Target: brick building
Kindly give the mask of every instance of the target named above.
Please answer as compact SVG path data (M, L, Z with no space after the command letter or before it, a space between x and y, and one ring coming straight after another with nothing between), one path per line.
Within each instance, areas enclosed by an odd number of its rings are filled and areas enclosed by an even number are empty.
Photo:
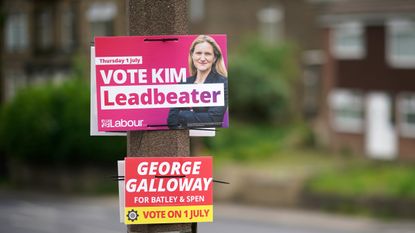
M68 77L72 71L73 60L81 55L89 54L89 47L95 35L126 35L126 10L125 1L109 0L3 0L0 5L4 15L2 46L1 51L1 71L2 85L1 100L6 100L12 97L18 88L27 85L42 83L48 80L57 82Z
M302 49L319 49L320 41L318 34L318 26L316 22L316 18L318 11L318 4L312 4L306 0L246 0L242 1L238 0L191 0L189 5L190 29L192 33L226 33L229 37L229 47L237 44L246 37L250 37L258 35L269 42L275 42L282 38L290 40L297 44Z
M341 151L350 151L367 155L372 158L387 159L415 159L415 26L415 0L397 0L393 1L383 0L350 0L333 2L326 9L326 13L320 18L323 25L324 48L326 60L323 71L323 90L322 94L323 106L320 116L320 131L325 137L327 143L335 149Z
M89 54L89 47L94 35L127 35L127 26L126 10L128 1L112 0L3 0L1 4L5 19L3 31L1 55L1 100L10 99L18 88L29 84L42 83L46 80L53 80L58 81L68 76L72 70L73 59L81 54ZM316 4L311 4L306 0L210 0L189 0L189 11L190 33L194 34L205 33L224 33L228 35L230 49L237 46L241 40L247 37L258 36L271 43L284 39L290 40L297 44L301 50L314 50L319 48L319 37L316 21ZM312 95L305 94L309 109L314 110L317 105ZM311 75L310 79L315 79L315 69L312 65L306 67ZM317 82L311 82L314 87Z

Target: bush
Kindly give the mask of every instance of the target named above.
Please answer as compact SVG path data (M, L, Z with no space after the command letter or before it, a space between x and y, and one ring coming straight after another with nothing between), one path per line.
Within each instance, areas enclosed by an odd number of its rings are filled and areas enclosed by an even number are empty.
M369 163L367 164L360 164L340 169L332 170L322 174L317 175L309 181L307 189L313 193L337 195L338 196L350 198L394 198L398 199L403 198L415 199L415 172L413 164L380 163Z
M125 138L93 137L89 136L89 86L84 82L78 79L73 79L60 86L48 85L36 87L31 87L21 90L12 101L1 109L0 142L7 155L19 160L33 164L45 163L50 164L71 165L88 164L113 165L116 160L123 157L125 152Z
M261 122L278 124L285 123L295 118L295 113L293 108L295 95L294 89L298 78L299 69L295 60L293 46L286 44L282 44L275 46L264 44L259 41L254 40L244 44L239 51L230 58L229 73L231 77L229 80L231 113L236 117Z

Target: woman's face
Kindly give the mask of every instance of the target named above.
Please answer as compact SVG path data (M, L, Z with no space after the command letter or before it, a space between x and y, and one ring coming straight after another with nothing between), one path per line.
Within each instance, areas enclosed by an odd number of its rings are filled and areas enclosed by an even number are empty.
M210 71L215 60L215 58L213 48L208 42L204 42L197 44L194 49L192 56L193 63L198 72L210 72Z

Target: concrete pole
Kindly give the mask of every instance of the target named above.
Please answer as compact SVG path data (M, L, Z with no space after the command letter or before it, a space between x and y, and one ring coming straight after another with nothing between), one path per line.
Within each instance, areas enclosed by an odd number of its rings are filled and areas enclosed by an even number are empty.
M187 0L127 0L128 23L129 35L159 35L188 34L187 4ZM167 131L132 131L127 133L127 156L133 157L136 156L144 157L149 156L190 156L190 145L189 132L186 130L171 130ZM160 232L192 232L192 224L149 224L147 225L128 225L128 232L132 233L139 232L151 233ZM194 224L193 229L196 228Z

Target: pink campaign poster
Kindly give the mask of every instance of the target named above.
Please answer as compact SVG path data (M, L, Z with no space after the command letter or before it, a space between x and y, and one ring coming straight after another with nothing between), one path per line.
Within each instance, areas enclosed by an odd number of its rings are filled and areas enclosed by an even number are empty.
M213 189L212 166L212 157L129 157L125 158L125 204L124 215L126 224L144 224L167 223L204 222L213 222Z
M98 131L162 130L166 129L188 129L228 127L228 87L226 35L170 35L162 36L95 37L95 57Z

